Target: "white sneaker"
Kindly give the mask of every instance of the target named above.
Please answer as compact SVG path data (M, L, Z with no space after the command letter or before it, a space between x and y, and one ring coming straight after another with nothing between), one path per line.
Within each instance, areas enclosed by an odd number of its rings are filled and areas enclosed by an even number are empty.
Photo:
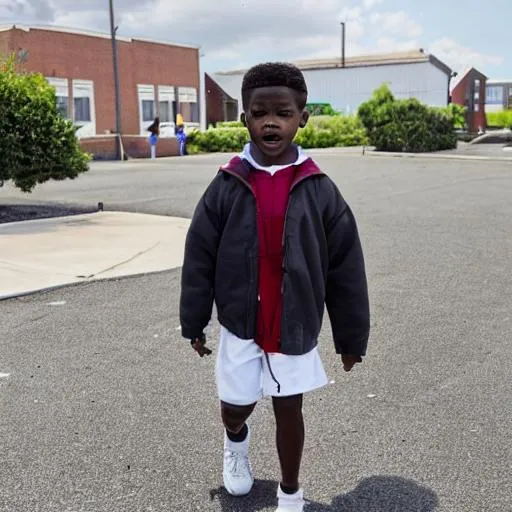
M303 490L299 489L296 493L292 494L287 494L282 491L279 484L277 493L278 501L278 507L275 512L303 512L306 503L303 497Z
M246 439L242 442L233 442L228 438L226 432L224 435L224 452L223 475L224 485L228 493L234 496L240 496L248 494L253 486L254 480L248 456L250 434L249 430Z

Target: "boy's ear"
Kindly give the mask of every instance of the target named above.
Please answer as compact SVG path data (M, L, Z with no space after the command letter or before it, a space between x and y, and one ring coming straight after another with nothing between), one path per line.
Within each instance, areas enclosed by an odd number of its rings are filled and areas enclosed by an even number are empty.
M303 110L302 114L301 115L301 120L299 124L300 128L304 128L306 125L309 119L309 113L307 110Z
M246 122L246 118L245 113L241 113L240 118L241 123L246 127L247 126Z

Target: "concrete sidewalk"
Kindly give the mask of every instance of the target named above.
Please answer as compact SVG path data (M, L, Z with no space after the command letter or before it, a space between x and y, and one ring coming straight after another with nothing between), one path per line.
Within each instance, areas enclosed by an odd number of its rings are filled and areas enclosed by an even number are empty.
M182 266L185 237L190 221L182 218L119 212L99 212L91 214L0 224L0 299L18 296L58 286L94 280L161 271Z

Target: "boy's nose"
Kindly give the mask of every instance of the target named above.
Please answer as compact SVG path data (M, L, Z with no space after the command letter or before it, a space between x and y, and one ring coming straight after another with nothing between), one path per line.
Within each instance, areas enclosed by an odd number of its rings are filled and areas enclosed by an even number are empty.
M271 128L277 128L279 127L277 123L272 119L267 119L264 125L265 130L266 129Z

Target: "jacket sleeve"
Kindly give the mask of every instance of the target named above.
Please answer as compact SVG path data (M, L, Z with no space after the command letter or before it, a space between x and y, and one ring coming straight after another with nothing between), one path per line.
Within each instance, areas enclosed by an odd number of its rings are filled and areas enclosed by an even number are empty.
M338 190L333 183L334 195L328 208L329 212L326 232L328 247L328 257L329 261L326 288L326 305L330 319L336 352L345 355L364 356L366 352L370 328L370 317L368 291L364 259L355 218L349 206L345 203Z
M220 219L220 188L219 177L218 175L201 198L196 208L186 237L184 259L181 278L180 317L182 336L188 339L192 339L202 335L211 318L214 298L214 283L217 253L222 229Z

